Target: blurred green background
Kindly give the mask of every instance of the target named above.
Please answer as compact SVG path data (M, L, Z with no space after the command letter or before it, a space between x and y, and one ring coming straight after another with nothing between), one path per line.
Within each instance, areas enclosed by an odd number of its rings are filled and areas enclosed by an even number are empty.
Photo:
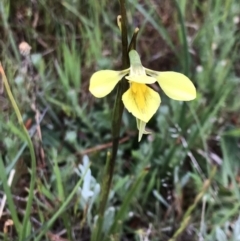
M156 86L161 95L162 101L161 106L147 126L152 133L143 137L142 141L138 143L135 119L126 110L123 115L120 144L112 186L104 222L104 231L106 239L128 241L169 240L184 222L184 216L191 205L193 208L189 221L176 240L187 241L192 240L240 241L240 235L240 84L240 0L155 0L126 0L129 40L136 26L140 28L137 48L144 66L158 71L169 70L185 73L193 82L197 89L197 98L193 101L186 103L171 100ZM2 0L0 4L0 60L6 73L12 92L21 112L26 127L32 137L37 159L37 179L34 191L35 195L27 228L27 240L89 240L98 214L99 196L107 155L111 148L111 116L116 90L104 99L96 99L88 92L89 80L94 72L101 69L121 70L121 36L115 20L120 13L118 1L37 0L27 1ZM11 189L18 216L20 220L24 217L31 169L29 152L15 114L0 80L0 159L5 168L0 170L0 176L8 175L12 169L16 170ZM6 227L6 221L12 219L7 203L0 220L0 240L20 240L13 224ZM204 185L215 165L217 170L207 190ZM3 185L6 180L0 179L0 202L5 192ZM40 128L36 127L36 112L39 116ZM30 55L25 54L31 45ZM75 194L67 202L70 193ZM197 195L201 195L201 200L196 200Z

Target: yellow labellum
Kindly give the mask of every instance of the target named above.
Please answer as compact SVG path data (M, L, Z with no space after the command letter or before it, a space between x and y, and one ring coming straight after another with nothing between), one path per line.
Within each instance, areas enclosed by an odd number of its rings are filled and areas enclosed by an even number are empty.
M124 105L129 112L133 114L136 118L145 122L148 122L155 113L159 107L161 102L159 94L146 85L137 83L135 82L131 82L130 84L130 88L123 94L122 98Z
M145 108L146 110L146 99L144 98L146 98L145 94L146 96L147 86L145 84L141 84L132 82L130 87L132 92L132 95L138 106L141 111L142 109L143 113Z

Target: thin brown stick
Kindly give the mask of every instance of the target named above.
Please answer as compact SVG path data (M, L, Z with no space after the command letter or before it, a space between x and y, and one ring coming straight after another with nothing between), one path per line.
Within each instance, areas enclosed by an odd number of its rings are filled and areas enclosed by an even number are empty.
M87 149L79 153L76 153L76 155L84 155L98 151L104 150L108 148L112 147L113 143L111 142L110 142L100 145L90 148ZM119 144L121 144L129 140L131 138L128 136L125 137L119 140Z

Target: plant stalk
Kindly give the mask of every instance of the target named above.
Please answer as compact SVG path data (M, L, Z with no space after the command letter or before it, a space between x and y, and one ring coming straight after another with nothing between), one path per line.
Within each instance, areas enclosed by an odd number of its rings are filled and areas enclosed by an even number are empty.
M100 197L99 217L99 221L97 225L100 225L101 227L98 226L97 229L101 232L105 210L113 178L114 170L117 154L119 143L119 139L121 127L121 123L124 106L122 101L122 97L123 93L127 90L128 86L128 82L124 79L119 82L113 111L112 124L112 150L111 154L110 159L106 166L105 175L104 181L102 187L102 193ZM121 24L122 50L122 68L125 69L129 67L128 45L127 22L126 9L125 4L125 0L120 0Z
M113 111L112 128L112 151L110 160L109 169L106 171L109 173L108 188L108 195L110 190L116 159L119 143L119 139L121 127L121 123L124 106L122 101L122 97L123 93L127 90L128 85L127 81L124 79L120 81L118 86L116 99L115 102ZM125 69L129 67L128 47L127 26L127 20L126 13L125 0L120 0L121 18L121 24L122 46L122 68ZM106 199L109 197L105 197Z

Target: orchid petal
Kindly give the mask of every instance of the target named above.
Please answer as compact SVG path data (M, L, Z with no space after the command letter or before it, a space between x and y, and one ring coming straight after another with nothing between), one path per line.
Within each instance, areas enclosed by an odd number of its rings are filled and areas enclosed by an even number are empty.
M163 90L167 96L175 100L185 101L189 101L195 99L196 97L196 91L195 87L189 78L184 75L180 73L174 72L168 71L170 72L157 72L159 76L155 76L160 86Z
M161 100L159 94L147 86L143 84L135 83L131 83L131 85L129 89L123 94L122 99L125 106L127 110L131 113L138 119L142 121L147 123L155 113L159 107L160 105Z
M98 71L93 74L90 80L90 84L89 89L90 91L95 97L100 98L104 97L110 93L114 88L117 84L122 78L124 76L129 72L129 69L127 69L122 71L104 70Z

